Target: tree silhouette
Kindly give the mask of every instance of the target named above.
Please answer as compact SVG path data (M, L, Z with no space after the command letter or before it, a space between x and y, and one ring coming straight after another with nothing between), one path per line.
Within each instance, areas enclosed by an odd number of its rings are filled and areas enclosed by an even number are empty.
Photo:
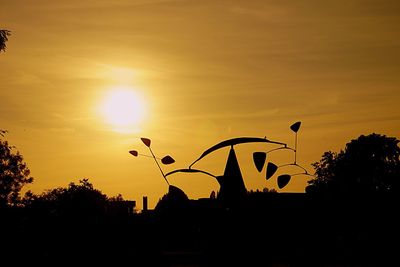
M0 30L0 52L3 51L5 51L6 47L6 43L8 40L8 36L12 35L10 34L12 33L8 30Z
M23 159L22 155L18 151L14 153L13 150L14 147L10 146L7 141L0 139L0 206L10 205L14 205L18 204L20 199L19 195L22 188L25 185L33 182L33 178L30 175L30 171ZM0 129L0 138L3 137L6 131Z
M35 195L28 191L25 196L24 201L25 205L44 212L49 211L56 216L72 216L77 217L100 216L104 215L105 213L107 201L107 196L103 194L99 190L95 189L88 179L81 179L78 185L72 182L65 188L61 187L46 191L40 195Z
M362 135L346 144L346 148L338 153L330 151L323 153L321 161L313 163L316 173L316 178L309 181L309 185L306 189L307 192L325 192L351 194L354 193L373 193L390 192L394 193L399 191L400 168L400 149L398 145L399 141L393 137L373 133L366 136Z
M124 245L133 239L133 230L128 228L132 220L132 216L128 216L128 203L122 199L122 195L110 198L94 187L88 179L82 179L77 183L71 182L65 187L54 188L37 195L29 191L25 194L24 207L20 209L21 216L16 219L17 225L12 224L7 229L12 229L20 235L20 240L35 240L35 245L31 249L30 253L31 257L26 257L27 263L32 264L32 260L38 260L39 265L45 262L57 262L61 259L71 265L78 263L90 263L90 265L97 265L107 259L113 259L113 264L122 254L129 255ZM18 245L6 249L13 252Z

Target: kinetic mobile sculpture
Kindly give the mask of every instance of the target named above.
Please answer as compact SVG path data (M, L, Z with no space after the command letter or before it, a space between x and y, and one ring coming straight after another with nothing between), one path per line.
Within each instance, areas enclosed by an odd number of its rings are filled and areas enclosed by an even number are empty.
M265 164L266 164L265 178L268 180L273 176L279 168L283 168L289 166L295 166L301 169L302 172L291 174L282 174L277 177L277 184L280 189L286 186L290 181L293 176L300 175L307 175L311 176L304 167L297 164L297 134L301 125L300 121L291 125L290 128L295 134L295 143L294 148L288 147L287 144L281 142L269 140L265 137L264 138L254 137L242 137L225 140L211 147L202 153L199 158L194 161L188 168L183 168L174 170L165 174L162 170L159 163L150 146L151 142L149 138L140 138L149 149L152 156L143 155L134 150L128 151L134 156L142 155L149 157L153 157L163 177L169 186L172 187L168 181L167 177L178 172L189 173L201 173L213 177L218 181L220 188L218 198L228 202L238 200L247 193L234 148L236 145L248 143L265 143L280 146L265 152L263 151L257 151L253 153L253 161L258 172L262 172ZM194 168L193 165L211 153L224 147L230 147L230 149L223 175L217 176L206 171ZM267 155L272 152L284 149L293 151L294 155L294 162L289 164L277 165L271 162L266 163ZM170 156L166 156L160 160L164 164L171 164L176 161Z

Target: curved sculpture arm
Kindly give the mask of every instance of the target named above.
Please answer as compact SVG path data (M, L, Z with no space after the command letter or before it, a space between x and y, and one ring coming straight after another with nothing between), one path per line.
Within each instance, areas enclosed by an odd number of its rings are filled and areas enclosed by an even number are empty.
M208 149L196 160L189 166L189 169L197 162L212 152L221 148L234 145L246 143L252 143L259 142L277 144L282 145L286 147L287 147L287 144L279 142L269 140L265 138L251 137L238 137L240 138L235 138L223 141L215 145Z
M269 154L267 153L273 152L279 150L285 149L293 151L295 151L293 148L286 146L282 147L276 148L266 151L268 152L264 152L266 153Z
M218 177L208 172L197 169L178 169L173 171L172 171L164 175L167 176L172 175L172 174L180 172L189 173L201 173L211 176L215 178L216 178Z
M298 163L292 163L288 164L281 165L278 167L292 166L296 166L302 169L304 172L303 174L309 175L314 176L310 174L309 174L307 170L303 167L302 166L297 164Z

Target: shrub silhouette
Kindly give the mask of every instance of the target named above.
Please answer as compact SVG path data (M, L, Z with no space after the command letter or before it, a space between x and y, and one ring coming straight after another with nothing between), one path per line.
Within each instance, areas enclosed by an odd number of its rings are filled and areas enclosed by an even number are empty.
M5 51L6 47L6 43L8 40L8 36L12 34L11 33L9 30L0 30L0 52L3 51Z
M313 164L316 171L316 178L309 181L309 185L306 189L307 192L324 192L349 194L356 193L394 193L399 191L400 167L400 149L398 145L399 141L393 137L373 133L366 136L362 135L346 144L346 148L338 153L329 151L324 153L321 160Z
M30 175L30 171L26 164L23 160L23 156L17 151L15 152L13 151L14 147L10 146L8 142L0 139L0 206L11 205L16 205L20 202L20 197L19 195L22 188L25 185L33 182L33 179ZM6 131L0 129L0 138L3 137Z

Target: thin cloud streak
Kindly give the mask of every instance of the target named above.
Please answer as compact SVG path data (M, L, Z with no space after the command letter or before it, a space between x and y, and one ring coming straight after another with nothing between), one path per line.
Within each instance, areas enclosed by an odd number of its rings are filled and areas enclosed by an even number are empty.
M304 161L316 162L323 151L341 146L356 134L376 130L398 133L400 112L398 106L400 79L400 33L400 2L391 0L303 1L115 1L108 0L70 1L59 0L15 1L4 0L0 12L4 27L13 31L5 53L0 54L1 96L2 100L0 122L3 128L28 129L34 138L22 131L14 141L33 161L42 185L35 188L39 192L45 184L66 182L53 177L90 173L107 183L98 185L108 187L111 172L110 161L124 165L129 139L135 137L140 144L139 136L147 136L167 152L176 152L184 158L194 152L194 144L200 148L235 135L266 135L285 139L291 133L286 131L289 124L300 119L304 124ZM139 134L125 135L113 132L94 112L104 91L122 85L136 88L147 97L150 114ZM119 175L112 174L118 184L132 184L132 188L115 187L116 193L139 195L155 191L151 182L131 178L148 176L150 171L136 162L131 163L134 169L119 164ZM81 166L79 155L88 154L87 166L75 170L72 166ZM64 174L59 174L60 169L48 171L48 161L66 169ZM60 151L75 156L62 161ZM159 199L157 195L149 195L150 199ZM294 185L301 192L302 186ZM140 184L142 191L135 189Z

